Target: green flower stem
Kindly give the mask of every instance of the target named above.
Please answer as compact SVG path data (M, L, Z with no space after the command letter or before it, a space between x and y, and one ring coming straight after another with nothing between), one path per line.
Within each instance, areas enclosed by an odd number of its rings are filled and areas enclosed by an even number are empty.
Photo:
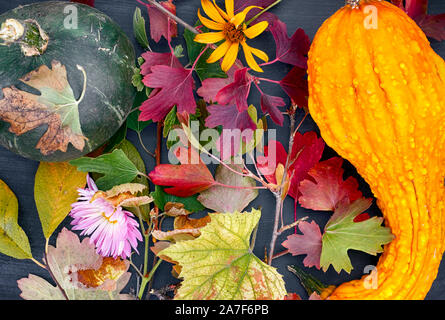
M159 259L156 264L150 272L149 274L143 277L140 289L138 295L139 300L141 300L146 287L148 283L149 283L157 269L162 262L164 260L160 259Z
M266 12L281 2L283 1L281 0L277 0L266 8L261 11L256 15L248 21L247 20L246 25L248 25L264 13Z

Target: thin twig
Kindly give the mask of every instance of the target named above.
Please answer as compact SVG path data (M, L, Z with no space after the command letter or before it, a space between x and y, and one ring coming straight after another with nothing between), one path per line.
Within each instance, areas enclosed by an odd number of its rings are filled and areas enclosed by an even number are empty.
M137 132L137 133L139 140L140 143L145 152L151 156L155 158L156 156L155 154L148 150L148 149L143 142L142 136L140 132Z

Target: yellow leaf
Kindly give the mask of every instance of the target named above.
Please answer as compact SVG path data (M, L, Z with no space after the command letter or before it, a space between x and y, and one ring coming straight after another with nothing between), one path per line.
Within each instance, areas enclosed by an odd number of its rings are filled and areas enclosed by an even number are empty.
M41 162L37 171L35 179L34 197L45 237L49 238L54 231L70 212L72 203L76 202L78 195L77 189L85 187L86 181L86 173L78 171L77 168L67 163L49 163Z

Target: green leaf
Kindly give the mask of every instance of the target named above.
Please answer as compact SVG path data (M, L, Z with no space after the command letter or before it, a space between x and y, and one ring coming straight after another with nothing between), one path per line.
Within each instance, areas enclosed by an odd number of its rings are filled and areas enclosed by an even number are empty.
M253 230L257 225L261 215L260 210L252 210L252 212L217 214L210 214L211 222L201 229L201 236L194 240L178 242L159 252L158 256L167 256L172 260L178 262L181 267L180 277L184 279L174 298L179 299L187 299L200 300L209 299L232 300L257 300L261 299L282 300L286 294L285 285L281 275L272 267L266 264L254 255L250 248L250 239Z
M164 121L163 135L165 139L166 138L167 138L169 133L174 126L180 124L179 120L177 118L176 111L177 113L177 108L175 105L167 115Z
M107 153L112 151L116 146L117 145L121 143L126 137L128 129L127 123L124 123L119 129L108 141L104 150L104 153Z
M140 68L134 68L134 72L132 78L132 83L133 85L137 90L139 92L144 90L145 86L142 81L143 79L143 77L140 72Z
M218 186L214 186L204 191L198 196L198 200L207 208L214 210L216 212L231 212L244 210L250 202L254 200L258 195L258 189L237 189ZM228 169L224 165L219 165L216 171L215 178L216 181L225 185L244 187L253 187L257 185L254 179L236 174ZM240 168L236 167L235 165L231 165L231 168L240 172Z
M141 112L139 110L135 110L128 116L127 121L127 127L139 133L141 133L148 125L152 123L152 121L151 120L147 121L139 121L139 116ZM145 91L140 91L142 92L137 92L133 105L133 109L138 108L139 108L144 101L148 99Z
M115 149L119 149L123 151L129 160L136 166L137 170L141 173L146 174L146 169L145 164L139 152L135 146L129 141L125 139L119 145L115 146ZM131 182L136 183L143 184L147 187L147 191L149 186L148 180L145 176L139 175Z
M383 251L382 245L390 243L394 237L391 233L390 229L382 226L383 219L379 217L375 217L359 222L353 222L354 218L361 213L369 208L373 200L361 198L350 204L345 204L338 207L326 225L322 240L322 248L320 264L325 272L331 264L338 273L343 270L349 273L353 268L347 252L351 249L362 251L374 255Z
M195 69L201 81L202 81L208 78L227 78L227 74L222 70L219 62L209 64L206 61L212 53L212 49L208 49L201 57L197 63ZM201 44L194 41L195 34L190 31L187 28L184 32L184 37L186 42L189 60L190 60L190 64L194 65L193 64L201 52L206 46L205 44ZM205 27L200 29L204 32L210 31ZM194 26L198 26L200 24L199 22Z
M41 162L38 168L35 179L34 196L44 235L47 240L59 225L71 211L71 204L75 202L78 196L77 189L85 187L86 181L86 174L82 172L77 171L75 167L67 163L51 163Z
M142 16L140 8L136 7L133 18L133 29L135 37L138 42L142 47L146 49L150 49L150 47L146 31L146 25L145 20Z
M190 212L198 212L204 210L205 208L197 199L197 195L189 197L179 197L172 195L168 194L164 191L163 187L156 185L155 187L155 191L150 194L150 195L154 200L155 205L161 210L163 211L165 205L169 202L176 203L180 203L184 204L184 208Z
M18 224L18 202L16 197L9 187L0 179L0 252L6 255L19 259L31 259L32 257L29 241L24 231Z
M174 49L174 54L178 59L184 57L184 54L183 53L184 49L182 45L177 45Z
M111 189L113 186L131 182L141 173L137 168L121 149L116 149L111 153L102 155L96 158L83 157L70 162L70 164L76 166L79 171L88 172L96 172L104 175L95 181L98 187L98 188L105 191Z

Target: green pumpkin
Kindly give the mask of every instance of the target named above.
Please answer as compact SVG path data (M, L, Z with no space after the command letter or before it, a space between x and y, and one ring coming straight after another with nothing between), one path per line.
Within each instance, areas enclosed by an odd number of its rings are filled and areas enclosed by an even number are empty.
M25 157L40 161L68 161L87 154L103 144L114 135L124 122L131 109L135 94L135 90L131 82L134 68L135 56L133 45L118 25L100 11L85 5L67 2L49 1L23 6L0 15L0 106L0 144L12 151Z

